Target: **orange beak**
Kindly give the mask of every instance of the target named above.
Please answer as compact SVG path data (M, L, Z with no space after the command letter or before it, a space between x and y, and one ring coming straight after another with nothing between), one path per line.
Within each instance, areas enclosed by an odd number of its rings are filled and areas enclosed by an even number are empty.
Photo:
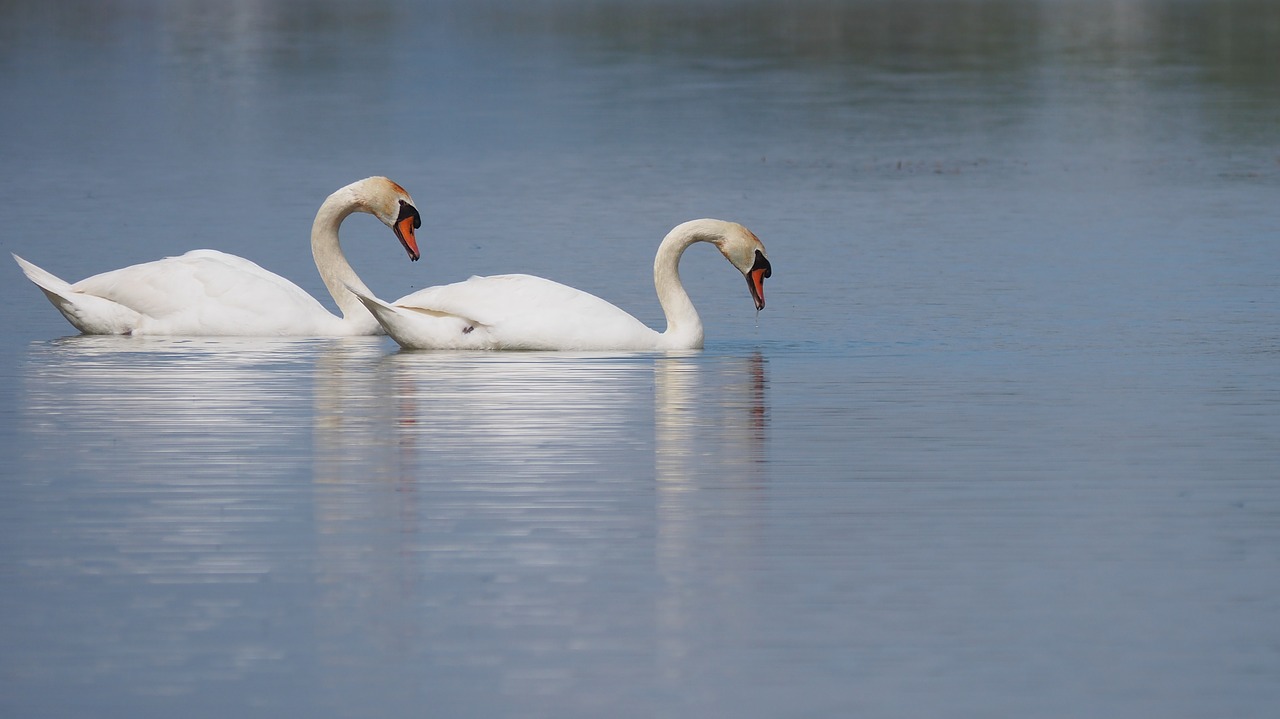
M747 274L747 283L756 307L757 311L762 310L765 306L763 283L764 279L771 276L771 267L769 262L759 250L757 250L754 263L751 269Z
M757 310L761 310L765 307L765 303L763 287L764 270L752 270L748 276L748 285Z
M393 226L393 230L407 252L412 262L421 258L414 231L422 225L419 214L413 206L401 200L401 211Z

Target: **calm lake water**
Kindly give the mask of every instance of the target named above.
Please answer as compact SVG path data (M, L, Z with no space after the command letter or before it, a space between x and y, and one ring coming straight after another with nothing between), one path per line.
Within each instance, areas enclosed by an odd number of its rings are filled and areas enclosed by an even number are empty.
M692 248L681 269L708 331L705 351L671 354L405 353L385 338L296 340L80 338L12 264L0 293L0 716L190 717L1269 717L1280 704L1280 5L1262 0L510 2L329 1L202 3L31 0L0 4L0 245L68 279L206 246L250 257L329 302L306 247L313 212L332 189L375 173L403 183L423 211L423 262L409 263L388 230L366 215L343 225L344 247L367 282L384 297L478 273L529 271L595 292L660 327L650 268L658 239L676 223L704 215L743 222L765 241L775 270L758 316L740 277L707 248Z

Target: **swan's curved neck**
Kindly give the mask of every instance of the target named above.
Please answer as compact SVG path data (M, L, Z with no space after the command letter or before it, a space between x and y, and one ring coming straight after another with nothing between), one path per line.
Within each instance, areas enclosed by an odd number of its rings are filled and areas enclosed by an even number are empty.
M376 325L376 321L355 296L347 289L348 285L369 295L373 295L351 267L340 246L338 233L339 227L345 218L354 212L364 209L348 188L344 188L329 196L318 211L314 221L311 236L311 244L314 261L326 287L341 311L344 322Z
M673 349L688 349L701 348L703 344L703 326L700 318L680 280L678 268L680 258L688 247L699 241L713 241L712 237L702 231L698 226L687 223L671 231L664 239L658 249L654 264L654 279L656 292L667 321L667 327L662 336L664 344Z

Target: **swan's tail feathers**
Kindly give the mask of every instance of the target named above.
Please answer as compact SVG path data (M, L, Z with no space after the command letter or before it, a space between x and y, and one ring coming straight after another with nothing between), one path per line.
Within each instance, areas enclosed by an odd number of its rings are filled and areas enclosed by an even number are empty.
M14 258L26 276L43 291L50 301L68 321L84 334L128 334L136 327L140 319L139 313L114 301L76 291L71 284L14 254Z
M375 297L347 284L347 289L352 292L368 310L386 332L390 336L403 346L410 347L401 339L409 329L406 319L400 316L401 311L395 307Z
M381 315L394 311L395 308L370 294L366 294L367 290L347 284L346 288L359 299L362 304L381 322Z
M481 324L459 316L419 307L392 305L347 286L372 314L389 336L405 349L494 349L488 334L488 328Z
M15 254L11 254L29 280L47 292L72 293L71 285L60 278Z

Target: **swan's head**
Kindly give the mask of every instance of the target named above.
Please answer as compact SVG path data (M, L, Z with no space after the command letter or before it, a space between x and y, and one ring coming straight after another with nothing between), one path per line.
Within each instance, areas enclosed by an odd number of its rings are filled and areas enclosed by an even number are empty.
M420 215L412 199L404 188L390 179L383 177L371 177L349 186L354 193L358 204L393 230L413 262L421 258L416 240L415 232L421 225Z
M737 223L714 220L701 220L694 223L707 223L701 227L701 234L710 235L706 239L716 246L725 257L744 275L757 310L762 310L765 305L763 281L771 275L771 266L764 246L757 236L745 227Z

